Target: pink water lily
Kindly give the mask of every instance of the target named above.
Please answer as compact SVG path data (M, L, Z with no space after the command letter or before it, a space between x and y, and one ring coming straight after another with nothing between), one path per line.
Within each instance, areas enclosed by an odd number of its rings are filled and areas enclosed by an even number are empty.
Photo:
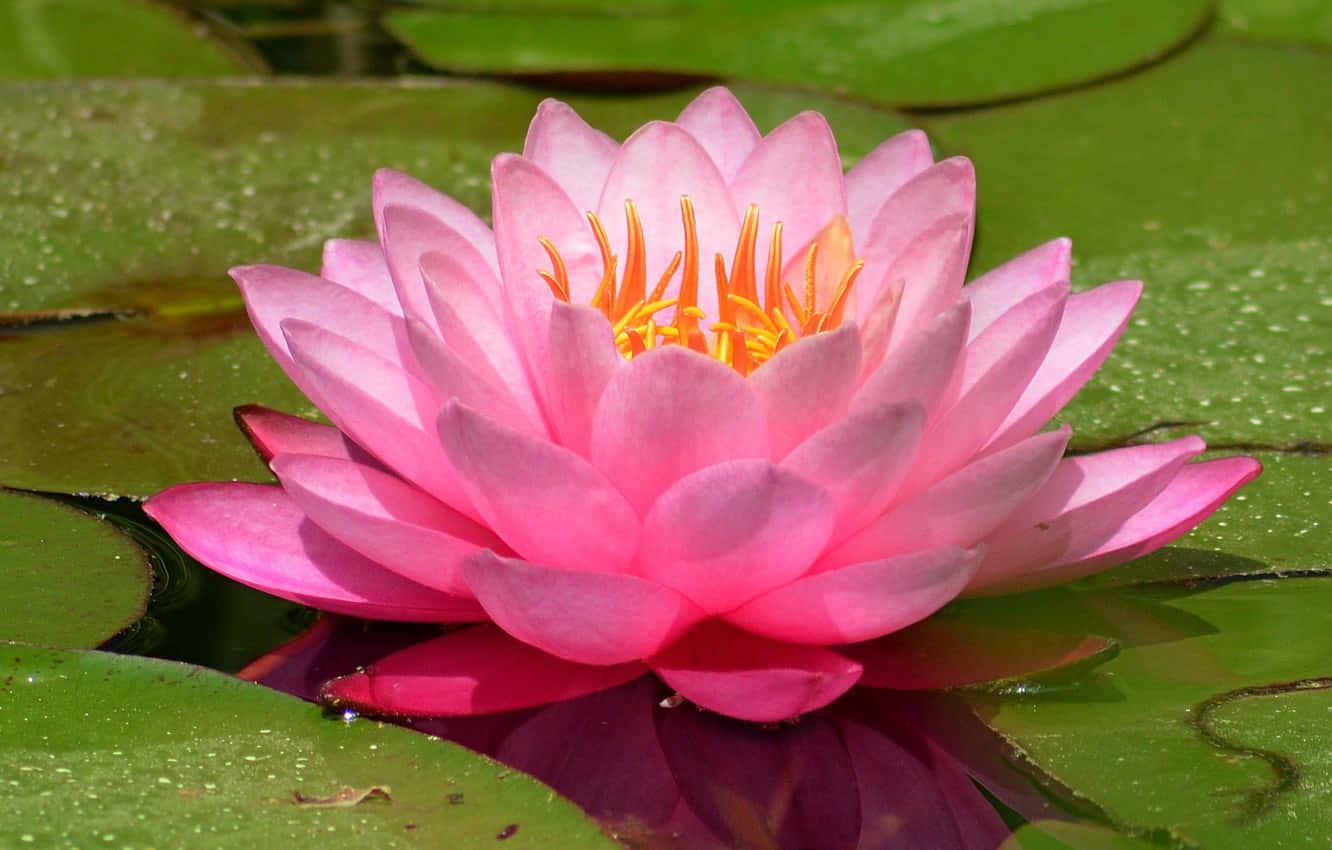
M731 93L706 90L672 122L649 122L620 145L553 100L538 108L522 155L501 154L492 164L494 231L459 203L396 171L377 173L372 197L379 242L329 241L320 277L268 265L234 269L256 331L277 361L334 425L329 427L260 408L241 409L242 422L280 484L180 484L154 497L145 507L193 557L242 583L331 612L388 620L477 623L394 654L329 686L329 697L387 713L460 715L540 704L613 686L651 670L689 701L738 718L769 722L815 709L845 693L879 654L837 647L874 640L923 619L959 595L1018 591L1070 580L1140 556L1191 529L1259 470L1249 457L1188 463L1205 448L1197 437L1065 458L1069 428L1039 431L1101 364L1126 324L1141 284L1125 280L1071 295L1067 239L1040 246L963 286L974 223L974 170L962 157L935 162L922 132L891 137L844 175L830 127L818 113L801 113L763 137Z

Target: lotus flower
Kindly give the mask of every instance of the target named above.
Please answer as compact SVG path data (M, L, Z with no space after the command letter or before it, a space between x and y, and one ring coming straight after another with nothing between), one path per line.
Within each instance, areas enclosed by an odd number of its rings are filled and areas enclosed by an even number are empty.
M651 670L687 700L735 718L772 722L832 702L866 674L861 645L923 619L960 594L992 594L1060 583L1139 556L1190 530L1259 469L1248 457L1188 464L1205 447L1197 437L1064 458L1069 429L1040 430L1099 366L1123 329L1141 288L1130 280L1069 294L1070 243L1050 241L963 286L974 223L974 170L962 157L934 163L924 134L912 131L888 139L844 175L832 133L821 115L803 112L762 137L733 95L720 88L704 92L672 123L650 122L619 145L555 100L540 105L521 155L502 154L493 161L493 230L460 204L395 171L378 172L372 197L379 242L329 241L320 277L268 265L234 269L254 326L272 355L335 427L250 407L237 414L280 484L204 483L173 486L145 507L193 557L240 582L328 611L383 620L479 623L402 651L328 686L327 697L385 713L448 716L534 705L609 688Z

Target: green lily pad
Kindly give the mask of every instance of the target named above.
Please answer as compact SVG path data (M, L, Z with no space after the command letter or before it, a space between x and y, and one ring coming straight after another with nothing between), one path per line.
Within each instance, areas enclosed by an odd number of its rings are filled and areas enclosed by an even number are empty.
M273 262L317 271L321 244L329 237L371 235L370 177L379 165L403 168L484 212L489 204L488 163L498 151L518 149L540 96L497 84L443 84L419 82L383 84L235 83L104 83L22 86L23 98L11 93L7 126L14 142L1 155L0 204L0 305L1 385L0 404L0 483L30 489L146 496L179 481L269 478L231 422L232 407L253 401L308 416L316 412L270 361L250 330L237 293L224 270L238 263ZM894 112L741 86L737 91L767 128L805 107L825 107L852 161L906 125ZM622 137L647 119L674 116L694 92L649 98L579 100L597 124ZM67 318L86 313L119 318L75 323ZM24 320L37 325L4 330Z
M617 846L573 806L536 781L454 745L393 726L325 716L318 707L247 682L189 665L93 652L63 652L9 644L0 667L0 779L5 789L5 817L0 825L0 844L5 846L150 848L169 847L250 848L278 843L292 850L346 846L394 848L611 848Z
M1276 446L1326 438L1332 424L1332 224L1332 163L1326 153L1332 125L1324 94L1332 74L1332 57L1302 49L1210 41L1148 71L1114 83L1041 102L937 118L930 127L942 148L974 157L980 185L979 236L973 269L982 270L1055 235L1073 236L1077 286L1122 277L1144 278L1146 291L1131 326L1099 375L1063 414L1083 440L1129 434L1163 422L1183 422L1213 442L1249 442Z
M237 57L191 25L181 14L143 0L11 0L0 7L0 79L54 79L78 77L170 77L221 76L247 70Z
M1228 32L1260 40L1309 43L1325 45L1332 44L1332 7L1323 0L1223 0L1219 12L1219 21Z
M1094 824L1062 821L1046 820L1023 825L1006 841L1000 846L999 850L1146 850L1160 846Z
M831 4L814 0L774 0L722 4L706 0L674 0L629 6L592 2L551 4L546 2L460 3L449 1L426 8L388 14L385 24L424 61L448 70L497 74L568 72L661 72L768 82L864 98L880 103L929 106L984 102L1065 87L1146 63L1168 51L1198 29L1210 14L1210 4L1201 0L1163 4L1142 0L1048 0L948 2L937 0L901 0L891 3L851 0Z
M79 510L44 498L0 489L0 627L0 640L15 640L60 647L93 648L136 621L144 613L153 576L141 550L110 525Z
M1325 783L1288 781L1290 771L1316 778L1326 763L1326 697L1305 695L1310 677L1326 673L1326 646L1312 637L1332 631L1332 581L1322 578L1268 579L1213 584L1203 589L1161 585L1119 592L1158 609L1154 620L1121 616L1102 622L1115 628L1125 648L1082 688L1027 699L977 700L982 715L1042 772L1097 803L1120 828L1139 834L1165 834L1187 846L1316 847L1332 826ZM1168 611L1185 627L1164 630ZM1270 718L1289 712L1279 723Z

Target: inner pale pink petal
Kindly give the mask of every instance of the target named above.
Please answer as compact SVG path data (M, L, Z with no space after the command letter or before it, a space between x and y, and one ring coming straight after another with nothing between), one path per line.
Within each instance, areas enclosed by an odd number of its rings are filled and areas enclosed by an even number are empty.
M859 161L845 176L848 216L854 233L869 234L874 217L893 193L908 181L932 165L933 158L928 139L922 131L912 129L888 138Z
M365 672L337 678L326 685L321 699L340 707L351 707L371 713L418 717L486 714L548 704L604 690L642 675L647 669L639 663L604 666L583 665L559 659L512 638L494 626L484 625L453 632L398 652L372 664Z
M382 242L393 281L405 316L422 321L435 331L439 330L422 271L422 260L427 254L436 253L449 257L484 292L499 293L500 286L483 255L459 233L422 209L391 204L382 210L383 222Z
M533 161L562 186L577 207L582 210L595 209L608 172L619 146L611 137L589 126L568 104L552 99L546 99L541 102L529 127L522 156Z
M759 143L761 136L747 112L731 92L723 87L712 87L699 94L680 114L675 123L693 136L708 154L725 180L731 181L744 161Z
M617 371L607 385L594 415L589 458L614 483L642 516L660 494L682 477L698 469L732 458L769 457L768 425L761 406L752 389L738 373L712 358L679 346L667 346L640 354Z
M320 277L339 284L355 291L374 302L389 313L401 314L401 308L383 252L377 242L351 239L332 239L324 243Z
M849 565L807 576L770 592L723 616L724 620L750 632L777 640L812 645L836 645L873 639L903 628L928 616L956 597L969 582L980 559L980 551L943 546L869 562Z
M493 621L511 635L559 658L586 664L611 665L642 659L659 652L705 616L701 610L674 590L637 576L613 573L563 570L483 552L470 559L463 567L467 582Z
M415 583L375 563L323 532L278 486L238 483L182 484L155 495L143 507L192 557L230 578L270 594L327 611L363 618L402 621L443 622L485 619L485 615L475 601L446 594Z
M548 412L561 444L579 454L588 455L593 419L598 402L612 377L627 362L615 348L611 324L600 312L590 307L557 303L553 306L550 329L550 349L558 355L549 359L547 375Z
M968 217L957 214L938 220L932 227L925 229L895 254L892 262L883 269L877 285L872 279L866 281L866 285L878 292L895 292L900 300L894 319L893 332L886 349L891 352L909 343L910 338L928 328L937 317L956 303L964 281L970 247L972 220Z
M383 168L376 172L373 179L372 202L377 232L383 242L385 208L394 205L416 208L426 212L466 239L485 259L493 274L498 275L500 267L495 252L495 240L491 229L466 206L408 175L391 169Z
M1056 284L1067 284L1070 279L1072 242L1066 238L1060 238L1037 247L982 275L964 287L963 294L972 304L973 314L971 338L976 336L1002 315L1029 297Z
M890 355L866 364L873 368L864 370L867 376L849 407L851 412L861 412L900 402L916 402L930 415L935 414L959 372L970 319L970 305L963 300L943 313L926 328L913 333Z
M846 325L834 331L816 334L802 339L780 351L749 377L749 384L763 406L768 423L773 457L780 459L815 432L844 416L852 395L858 388L861 360L860 334L854 325Z
M806 572L827 541L835 519L835 504L825 491L790 472L779 469L766 460L736 460L712 466L689 475L662 495L645 518L639 565L640 574L680 591L711 614L727 611Z
M439 433L448 454L464 479L466 490L488 525L523 558L564 569L606 572L623 571L631 561L638 546L639 522L637 514L614 487L588 461L566 448L494 423L457 402L449 402L439 416Z
M781 643L758 637L716 621L706 621L650 662L653 671L682 696L700 706L735 718L757 722L780 722L820 708L841 696L853 686L863 672L859 664L824 648Z

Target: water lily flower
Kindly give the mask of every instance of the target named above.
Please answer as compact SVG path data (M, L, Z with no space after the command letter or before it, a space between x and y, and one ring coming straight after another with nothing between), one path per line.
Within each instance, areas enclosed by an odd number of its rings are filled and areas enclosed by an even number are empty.
M192 557L247 585L332 612L382 620L477 623L404 650L329 685L327 697L392 715L461 715L540 704L612 687L651 670L683 697L722 714L762 722L791 717L830 703L867 674L862 644L916 623L961 594L994 594L1060 583L1135 558L1190 530L1259 470L1249 457L1188 463L1205 448L1197 437L1065 458L1069 429L1040 430L1102 363L1126 324L1141 284L1125 280L1070 294L1068 240L1044 244L963 286L974 224L974 169L963 157L934 162L925 135L911 131L888 139L846 173L823 116L802 112L763 137L733 95L719 87L700 94L674 122L650 122L619 145L556 100L540 105L521 155L502 154L493 161L493 230L468 209L400 172L379 171L372 196L378 242L329 241L320 277L268 265L233 269L257 333L282 368L332 422L332 427L253 407L237 413L279 484L199 483L171 487L145 506Z

